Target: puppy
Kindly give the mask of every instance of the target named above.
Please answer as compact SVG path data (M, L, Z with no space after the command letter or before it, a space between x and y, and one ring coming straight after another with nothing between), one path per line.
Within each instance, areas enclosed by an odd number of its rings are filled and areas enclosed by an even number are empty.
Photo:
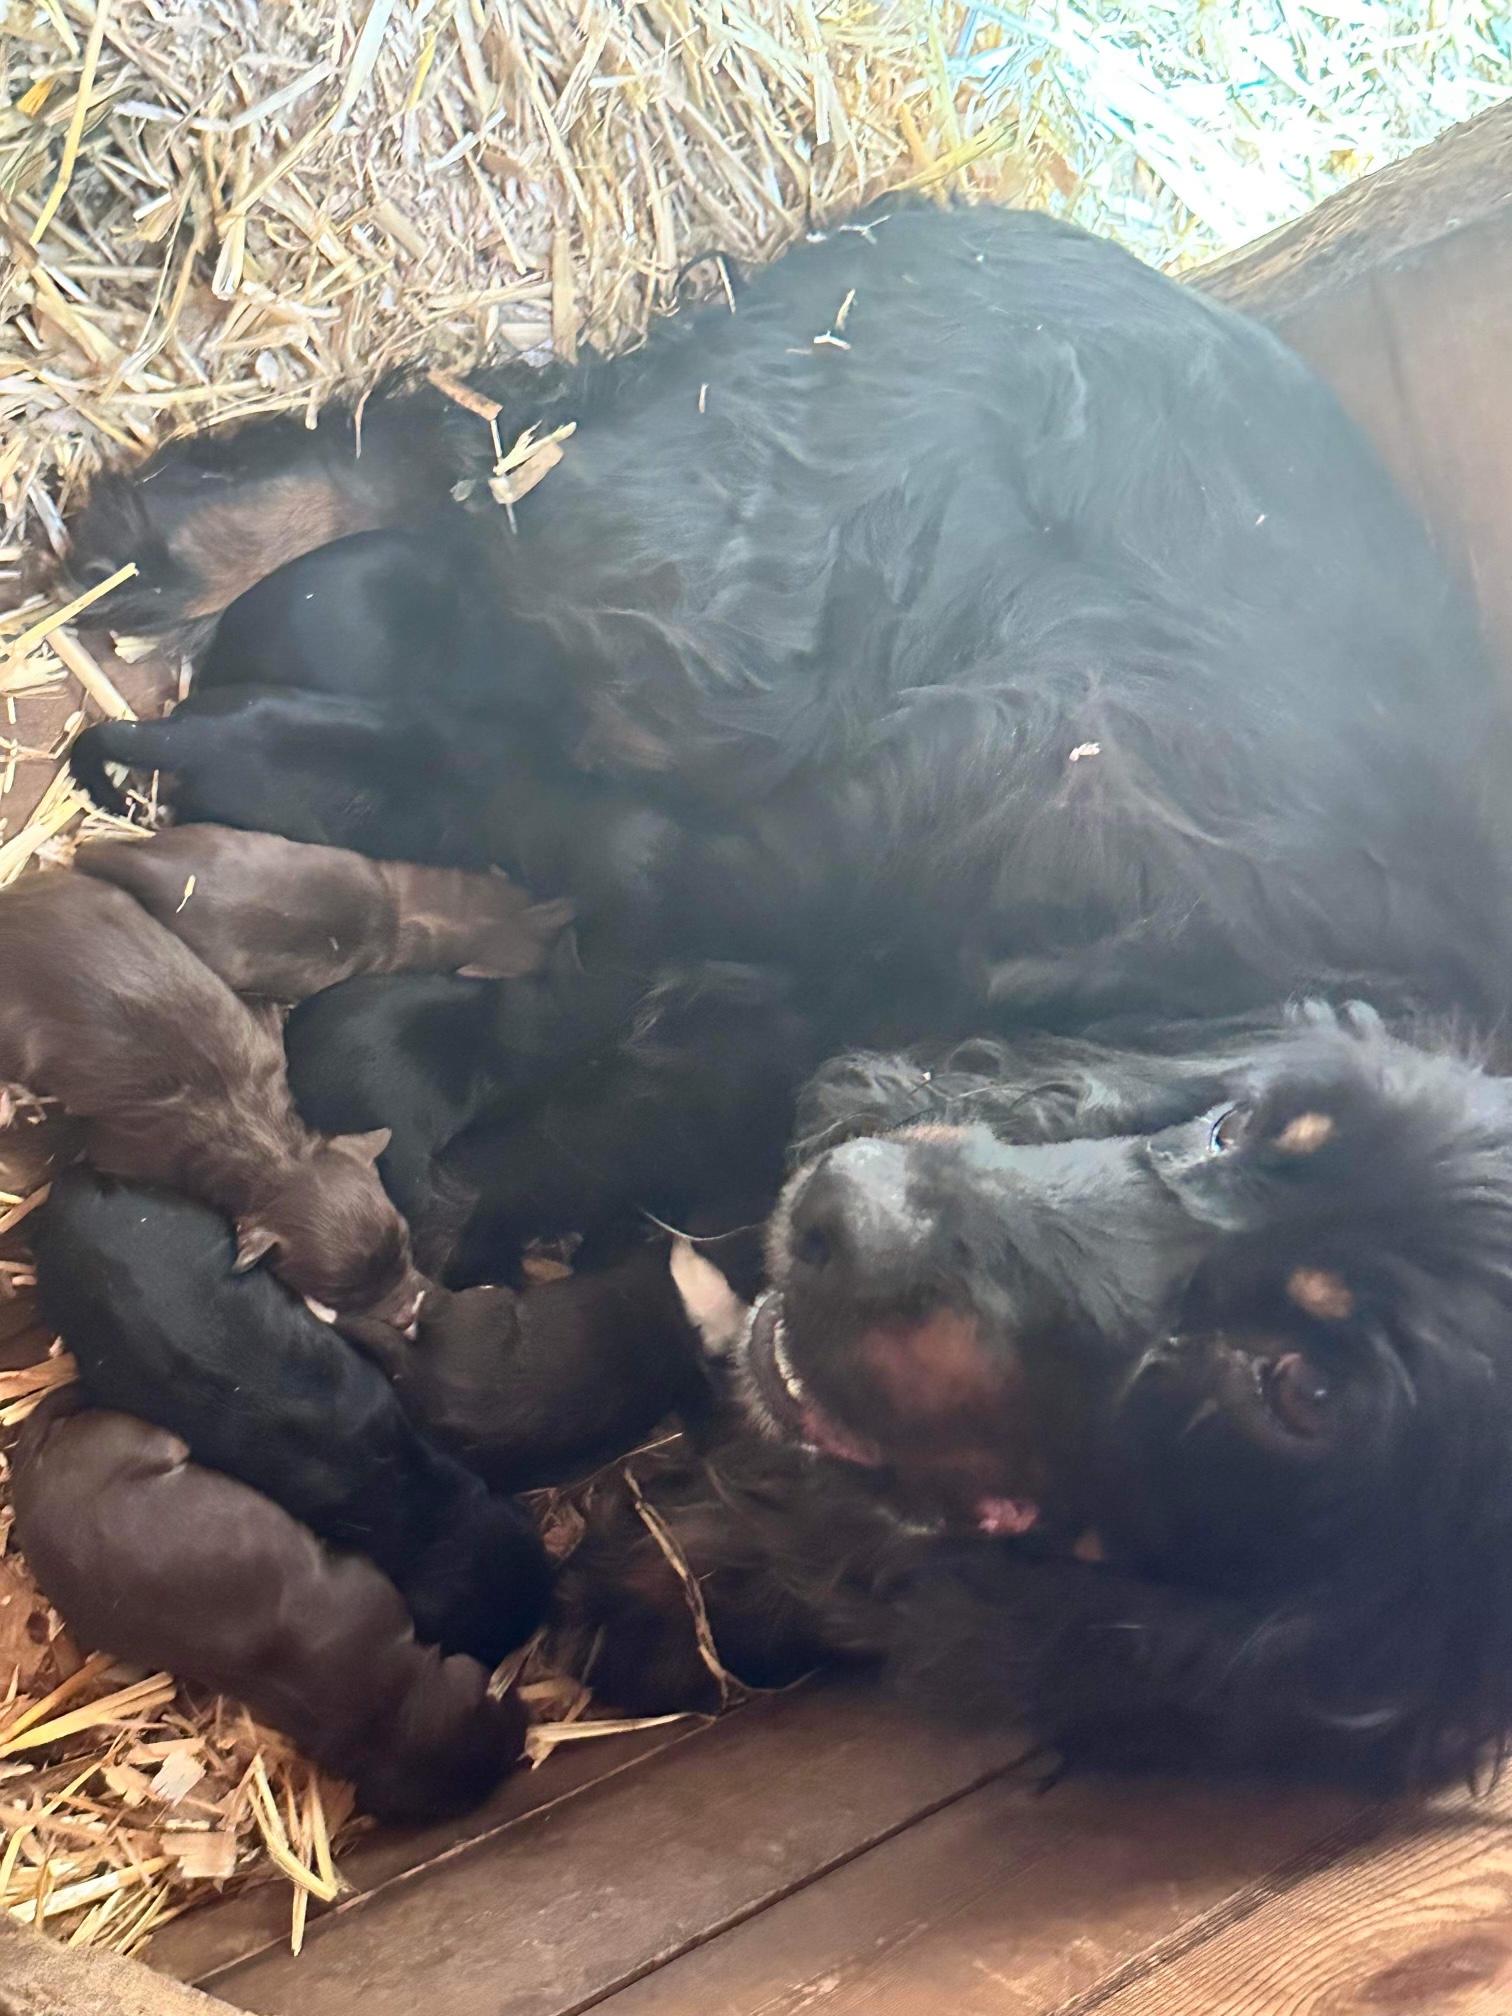
M230 1230L214 1212L180 1198L103 1181L77 1169L59 1181L39 1220L35 1239L40 1305L79 1359L81 1389L91 1404L135 1414L183 1438L195 1460L263 1491L323 1539L365 1552L401 1591L422 1640L494 1663L532 1633L545 1609L550 1577L541 1543L524 1513L432 1447L411 1425L382 1375L265 1273L237 1276Z
M290 1086L301 1114L311 1126L343 1133L374 1125L390 1133L378 1168L390 1195L411 1224L427 1269L441 1270L472 1195L438 1182L435 1164L440 1152L476 1118L501 1111L542 1089L571 1064L610 1044L628 1028L644 985L637 975L612 968L585 973L568 938L554 949L543 974L503 985L437 974L354 980L320 994L295 1010L283 1030Z
M678 918L709 905L729 874L724 856L703 862L703 835L685 833L667 811L534 748L527 723L334 692L230 684L197 692L162 720L99 722L79 735L69 756L74 783L104 809L123 813L126 802L107 765L164 772L162 796L179 824L209 822L362 853L375 859L481 870L496 864L547 900L569 897L614 956L642 964L646 950L676 944ZM663 865L677 862L683 871L662 891Z
M696 1334L685 1315L662 1242L604 1271L528 1288L478 1287L456 1294L432 1289L425 1298L416 1342L407 1345L390 1326L356 1318L342 1330L389 1375L401 1403L419 1427L498 1490L523 1490L556 1483L629 1449L673 1411L700 1418L713 1395Z
M212 1205L236 1223L236 1266L246 1269L265 1256L292 1288L338 1310L365 1309L410 1322L418 1293L405 1226L385 1196L373 1165L385 1142L381 1134L320 1138L300 1123L289 1096L276 1022L268 1011L254 1011L122 890L85 876L52 874L28 877L0 894L0 1078L57 1100L86 1125L85 1152L98 1167L120 1176L171 1186Z
M79 849L74 868L124 889L238 993L287 1002L299 1001L354 976L464 967L499 978L535 971L551 938L572 914L567 904L533 905L527 894L501 877L395 862L376 862L345 850L301 844L270 835L202 824L161 832L146 842L100 841Z
M359 1806L380 1819L419 1821L465 1810L480 1801L520 1754L525 1718L515 1698L493 1699L482 1664L419 1645L395 1588L360 1555L332 1553L276 1504L234 1479L193 1463L186 1445L168 1432L122 1414L82 1410L76 1395L57 1395L29 1421L11 1461L16 1532L41 1585L81 1642L150 1668L162 1668L243 1702L256 1719L281 1731L321 1768L354 1782Z
M701 1234L726 1232L763 1216L780 1182L797 1078L819 1061L819 1033L784 976L772 971L711 962L663 972L640 1000L630 1029L560 1076L538 1099L501 1118L484 1117L456 1139L435 1165L436 1186L467 1219L448 1280L458 1286L504 1279L528 1239L582 1233L584 1263L605 1262L639 1240L648 1218Z
M74 782L103 808L122 812L125 800L105 770L108 763L171 773L166 796L179 823L209 822L281 835L290 840L352 849L377 858L483 869L491 865L485 834L488 780L437 721L402 718L364 700L275 688L233 687L191 696L163 720L101 722L83 731L74 744L69 759Z
M240 685L300 687L425 711L467 711L471 697L494 687L502 671L491 648L497 625L477 582L487 558L475 522L454 512L445 542L394 531L366 531L324 544L270 572L226 609L195 669L196 691Z

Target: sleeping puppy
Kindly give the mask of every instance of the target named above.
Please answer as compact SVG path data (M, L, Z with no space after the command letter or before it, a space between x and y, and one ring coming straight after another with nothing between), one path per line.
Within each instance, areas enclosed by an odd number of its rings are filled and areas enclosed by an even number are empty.
M610 967L584 972L571 939L563 938L549 955L545 972L505 984L450 976L414 974L383 979L357 979L327 990L299 1006L285 1024L284 1040L291 1091L306 1124L342 1133L381 1126L390 1136L378 1167L389 1194L413 1228L426 1270L440 1274L454 1244L471 1195L438 1179L436 1161L447 1145L482 1115L499 1114L548 1086L566 1069L612 1043L627 1030L645 989L637 974Z
M124 889L239 994L295 1003L354 976L466 968L491 977L516 977L536 970L551 939L571 918L567 904L533 905L529 895L500 876L371 859L349 851L292 842L273 835L202 824L162 831L146 841L97 841L78 849L74 869Z
M241 1701L258 1720L282 1732L321 1768L353 1782L360 1807L380 1819L419 1821L466 1810L482 1799L520 1754L525 1718L515 1697L491 1698L484 1665L419 1644L396 1589L361 1555L331 1552L285 1511L245 1484L192 1462L186 1445L167 1431L122 1414L82 1409L77 1395L53 1397L29 1422L12 1457L11 1481L17 1535L40 1584L81 1643L146 1667L163 1669Z
M429 1444L411 1425L382 1375L266 1273L236 1274L230 1230L215 1213L181 1198L110 1183L81 1168L60 1179L38 1221L35 1243L40 1305L78 1358L82 1391L91 1404L137 1415L181 1437L196 1461L253 1485L331 1544L362 1550L400 1588L421 1639L493 1664L532 1633L546 1608L550 1576L540 1542L527 1516Z
M317 547L267 574L227 608L195 667L195 689L200 692L236 686L296 687L375 703L407 714L437 716L451 723L474 722L480 708L496 719L511 667L497 654L497 615L481 585L487 578L489 540L485 522L452 511L442 539L400 531L363 531Z
M763 1217L780 1183L797 1082L821 1056L817 1026L799 1004L787 976L771 969L709 962L662 971L637 1004L631 1025L617 1040L561 1074L534 1100L497 1119L485 1116L457 1138L436 1163L436 1187L467 1220L447 1279L455 1286L506 1279L526 1241L575 1232L583 1235L580 1263L599 1264L636 1245L649 1221L704 1235L727 1232Z
M373 1164L385 1141L381 1134L322 1138L300 1123L290 1098L275 1016L249 1007L124 891L86 876L50 873L26 877L0 894L0 1078L58 1101L85 1125L84 1152L111 1174L177 1188L226 1214L236 1225L236 1263L245 1269L265 1257L292 1288L338 1310L369 1310L407 1325L419 1296L406 1229L383 1191Z
M514 1291L505 1287L477 1287L458 1293L428 1291L413 1345L389 1326L357 1318L341 1325L345 1335L384 1369L405 1409L425 1434L476 1472L495 1490L516 1491L558 1484L631 1448L669 1413L700 1419L709 1409L713 1392L697 1333L688 1319L661 1241L604 1270Z
M485 835L489 780L435 721L404 718L361 700L283 688L231 687L192 695L161 720L100 722L82 732L69 752L73 781L103 809L122 812L126 801L105 768L109 763L170 773L164 795L180 824L207 822L279 835L293 841L347 848L378 858L482 870L492 865Z

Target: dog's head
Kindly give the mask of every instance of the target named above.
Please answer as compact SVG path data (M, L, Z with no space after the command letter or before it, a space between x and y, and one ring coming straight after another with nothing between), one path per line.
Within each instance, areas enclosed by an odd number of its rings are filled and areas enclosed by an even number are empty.
M243 1272L264 1259L289 1286L316 1306L320 1315L355 1313L376 1317L405 1331L414 1323L426 1283L413 1266L409 1230L383 1188L375 1163L390 1141L389 1129L318 1140L307 1155L284 1166L266 1200L237 1224L236 1272Z
M1154 1632L1137 1590L1184 1591L1186 1632L1205 1603L1224 1615L1233 1675L1254 1666L1304 1723L1353 1734L1394 1772L1458 1770L1512 1728L1512 1100L1503 1084L1457 1056L1401 1043L1364 1015L1277 1030L1240 1059L1138 1059L1082 1051L1051 1087L1031 1081L1006 1051L994 1071L929 1073L887 1060L850 1060L826 1073L809 1102L829 1144L803 1155L770 1228L771 1292L756 1309L743 1356L750 1403L768 1427L860 1472L908 1523L943 1536L985 1534L1099 1581L1095 1610L1118 1588L1133 1633Z

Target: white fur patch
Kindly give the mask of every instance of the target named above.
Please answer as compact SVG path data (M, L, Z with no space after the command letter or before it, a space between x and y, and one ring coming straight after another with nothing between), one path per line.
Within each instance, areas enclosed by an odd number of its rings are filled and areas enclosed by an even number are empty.
M676 1239L670 1255L670 1272L681 1296L687 1316L701 1334L707 1355L720 1359L728 1356L742 1335L750 1316L750 1307L739 1298L721 1272L685 1239Z

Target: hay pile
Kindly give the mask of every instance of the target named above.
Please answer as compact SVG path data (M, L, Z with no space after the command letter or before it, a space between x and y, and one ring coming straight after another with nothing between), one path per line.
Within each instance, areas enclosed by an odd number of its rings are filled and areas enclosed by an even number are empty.
M760 256L853 202L906 186L1046 206L1108 231L1156 262L1181 266L1254 236L1512 90L1512 30L1498 0L1424 11L1382 0L1097 5L1085 0L423 0L0 0L0 885L117 823L88 812L57 767L86 716L158 709L179 690L181 668L84 649L45 583L67 509L102 460L136 454L176 431L267 410L304 410L413 357L441 366L635 339L699 252ZM290 1881L296 1943L311 1899L331 1897L347 1798L235 1710L80 1654L3 1544L9 1527L0 1478L0 1906L76 1941L134 1950L167 1918L227 1883L279 1875ZM33 1109L0 1110L0 1446L70 1367L31 1318L25 1229L47 1171ZM583 1727L585 1702L536 1677L537 1758Z

